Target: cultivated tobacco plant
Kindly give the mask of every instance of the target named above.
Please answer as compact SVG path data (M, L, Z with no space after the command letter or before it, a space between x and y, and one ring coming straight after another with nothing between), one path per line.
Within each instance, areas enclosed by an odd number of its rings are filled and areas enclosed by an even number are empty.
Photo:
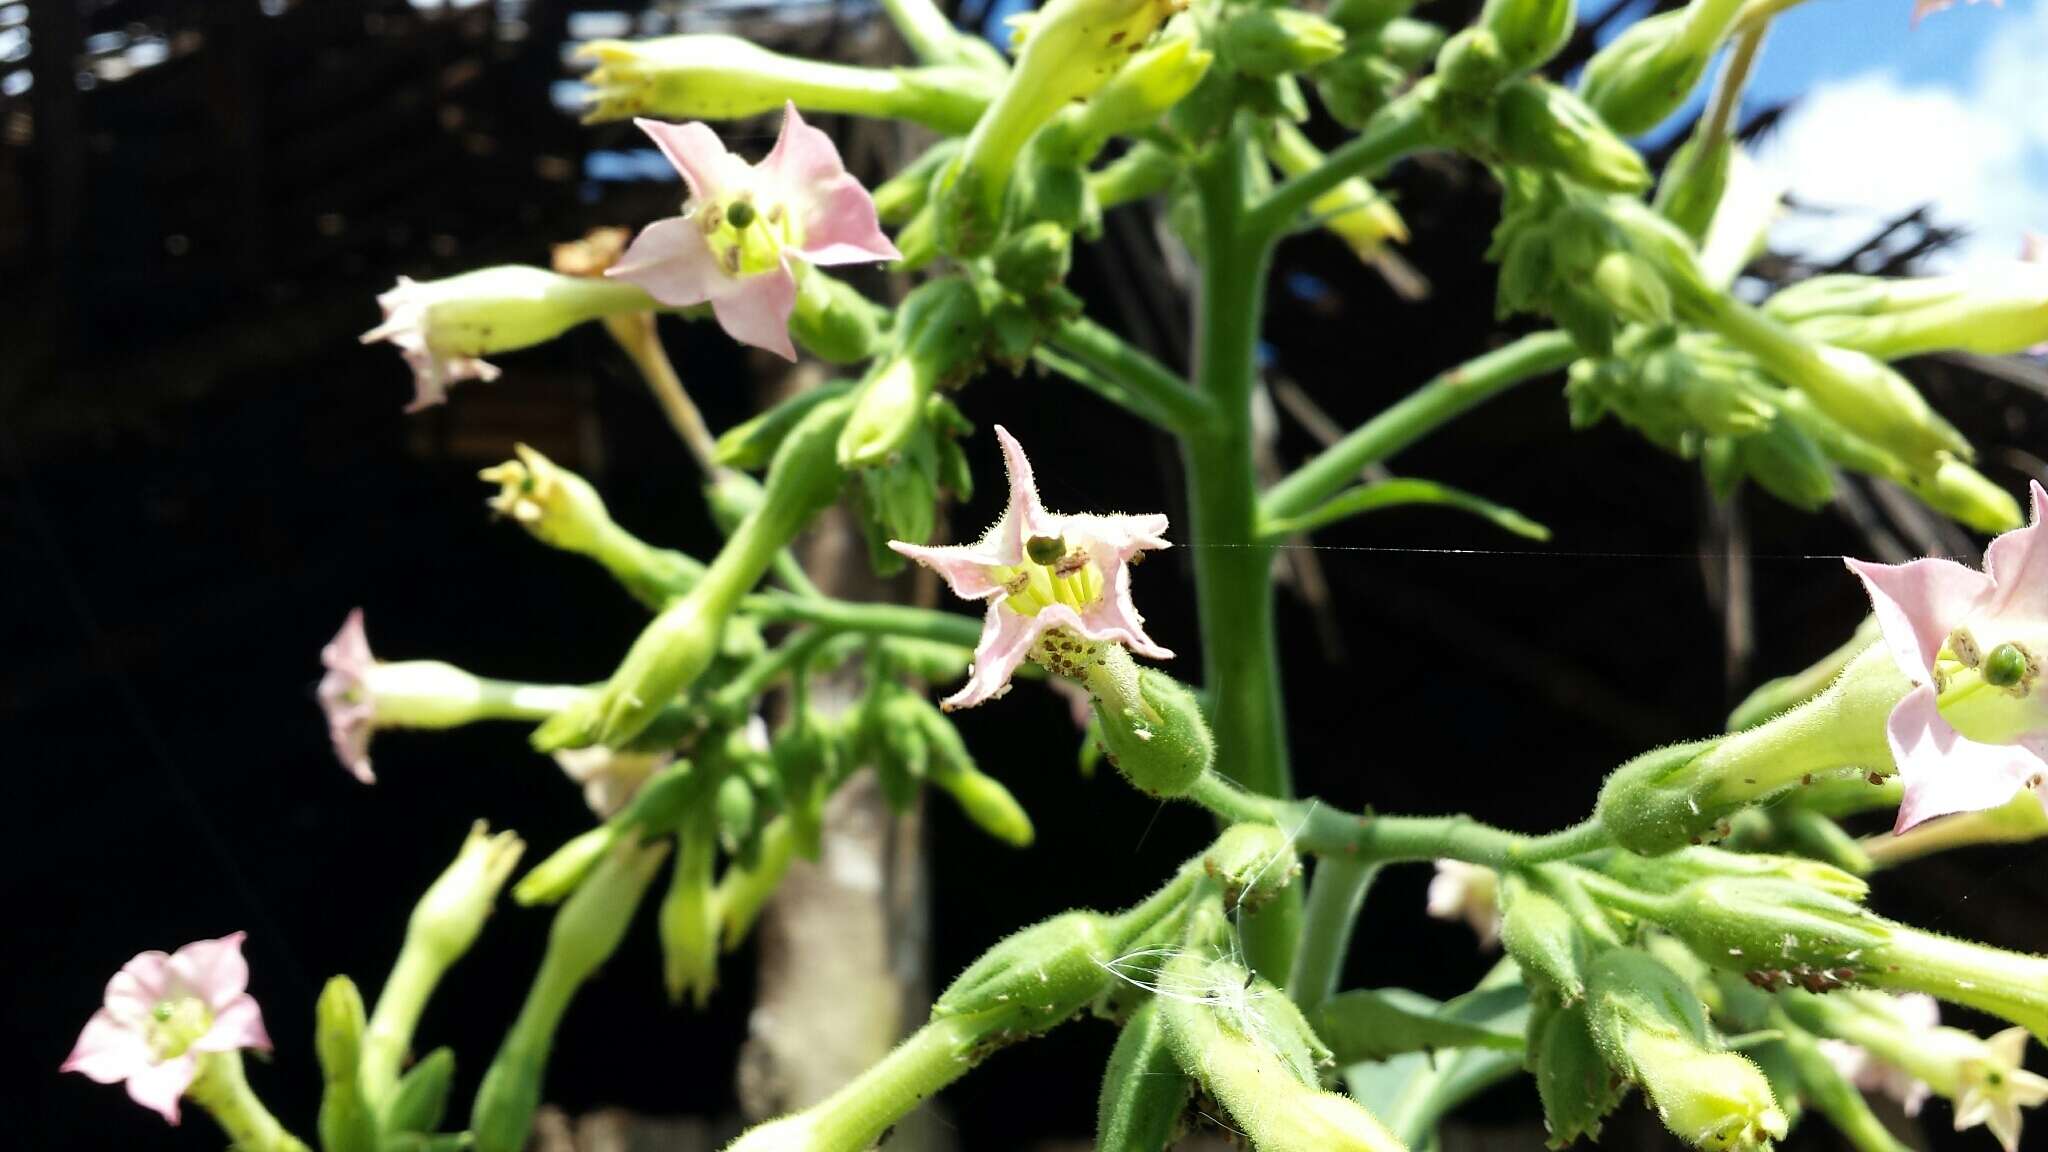
M1533 1074L1556 1146L1587 1138L1636 1090L1679 1139L1705 1149L1763 1149L1815 1114L1864 1152L1899 1148L1860 1092L1951 1100L1957 1127L1983 1124L2010 1150L2048 1083L2022 1068L2028 1036L2048 1038L2048 960L1928 933L1867 910L1865 873L1951 846L2048 834L2048 492L2032 487L2032 517L1971 467L1971 447L1886 361L1944 347L2010 354L2048 339L2048 266L1919 281L1827 276L1754 303L1728 290L1773 209L1728 129L1750 64L1782 0L1697 0L1615 37L1566 89L1538 73L1574 31L1572 0L1489 0L1473 25L1452 31L1409 17L1405 0L1331 0L1321 12L1236 0L1054 0L1019 22L1008 58L950 26L925 0L884 0L918 63L880 70L804 61L711 35L588 45L593 120L635 117L687 186L679 215L558 248L554 271L509 266L393 289L370 339L395 344L416 375L418 408L501 371L486 360L600 320L645 377L700 464L725 543L708 563L637 539L613 523L593 486L526 447L487 472L493 507L545 545L594 559L653 615L608 682L595 687L494 682L439 662L377 659L357 612L326 651L320 695L342 763L368 784L376 731L520 720L583 786L599 822L516 880L514 902L557 909L540 968L466 1115L450 1109L448 1049L416 1055L415 1024L441 977L471 947L524 845L479 827L419 905L373 1007L337 976L318 1002L319 1144L329 1152L522 1148L560 1021L668 868L658 919L670 995L703 1001L792 857L818 851L822 804L855 771L872 770L896 804L934 784L1000 841L1029 844L1032 822L1000 783L981 773L946 712L991 704L1027 675L1065 685L1106 759L1139 791L1207 809L1224 832L1134 908L1064 913L997 943L939 996L929 1022L837 1095L740 1136L735 1149L855 1152L995 1051L1091 1013L1120 1028L1101 1086L1099 1147L1160 1150L1192 1124L1222 1120L1266 1152L1424 1147L1446 1112L1502 1077ZM1584 824L1532 837L1458 818L1360 814L1291 796L1266 544L1394 503L1443 503L1529 534L1542 529L1489 501L1420 480L1358 480L1359 474L1515 384L1562 370L1574 422L1613 416L1703 468L1724 495L1746 482L1801 508L1827 503L1843 468L1884 479L1994 539L1981 571L1939 558L1892 566L1854 562L1876 620L1818 667L1759 688L1723 733L1645 752L1612 773ZM1254 482L1255 351L1272 249L1284 235L1320 227L1369 260L1404 235L1399 215L1368 181L1421 150L1456 150L1486 165L1505 193L1495 244L1501 308L1556 322L1431 380L1270 487ZM985 373L1037 365L1172 434L1185 457L1189 517L1047 511L1023 446L997 426L1009 493L1001 518L972 545L931 542L940 493L968 494L958 393ZM211 1113L245 1152L303 1149L250 1090L238 1052L269 1047L236 936L138 957L115 977L67 1065L176 1120L181 1098ZM1063 286L1074 241L1093 238L1106 211L1155 200L1201 271L1190 380L1097 325ZM1404 990L1336 987L1362 897L1380 867L1439 861L1429 910L1469 921L1506 956L1472 992L1441 1003ZM844 367L839 377L714 438L655 340L654 313L713 318L736 341ZM845 496L866 526L878 569L924 564L983 616L826 597L786 551L817 515ZM1192 543L1201 635L1204 668L1186 672L1145 628L1135 562L1174 541ZM933 129L938 142L870 195L803 112L898 118ZM1673 114L1732 44L1708 110L1659 182L1625 140ZM892 308L863 297L829 269L869 263L924 273ZM750 164L707 121L778 112L775 146ZM813 707L807 685L853 664L865 678L858 704L834 716ZM2010 1022L1989 1040L1935 1023L1935 998ZM1896 834L1856 840L1836 820L1894 807ZM1326 153L1303 131L1312 98L1348 135Z

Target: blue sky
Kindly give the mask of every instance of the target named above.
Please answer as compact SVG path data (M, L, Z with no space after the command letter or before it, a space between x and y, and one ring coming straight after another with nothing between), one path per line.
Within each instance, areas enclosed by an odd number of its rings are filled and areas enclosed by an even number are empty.
M1814 0L1780 17L1754 75L1751 94L1757 101L1803 96L1792 117L1759 150L1759 162L1806 200L1839 210L1833 218L1787 218L1774 232L1775 241L1825 256L1850 246L1880 220L1931 199L1942 222L1968 226L1975 234L1948 263L1976 266L2013 259L2026 230L2048 232L2048 0L2009 0L2004 6L1960 5L1911 23L1910 0Z

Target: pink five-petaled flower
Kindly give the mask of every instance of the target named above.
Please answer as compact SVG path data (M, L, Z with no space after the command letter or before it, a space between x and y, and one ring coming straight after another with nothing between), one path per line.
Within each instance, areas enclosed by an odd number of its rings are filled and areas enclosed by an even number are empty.
M172 955L150 950L134 957L107 983L103 1007L90 1018L61 1070L78 1072L103 1085L124 1081L130 1097L176 1125L180 1120L179 1102L198 1071L198 1055L242 1049L268 1050L271 1045L256 1001L246 993L249 971L241 950L243 932L222 938L188 944Z
M320 652L325 672L318 686L317 696L328 721L331 739L338 759L362 784L376 783L368 751L374 731L375 707L366 682L376 662L367 640L362 609L351 610L339 632Z
M468 380L495 381L501 370L476 356L452 354L436 350L431 343L427 311L447 294L447 281L422 283L400 275L396 287L376 298L385 316L381 324L360 336L363 343L388 342L397 348L414 374L415 398L405 409L409 414L445 402L450 386Z
M1916 686L1893 710L1887 724L1888 740L1905 787L1895 827L1898 833L1940 815L1997 808L2023 789L2033 790L2048 807L2048 686L2040 683L2041 660L2048 648L2048 493L2038 481L2031 485L2033 517L2030 525L2000 535L1987 547L1982 573L1946 559L1928 558L1894 566L1847 560L1867 588L1885 641L1897 665ZM2005 715L2023 717L2008 739L1990 743L1966 737L1941 711L1942 690L1967 675L1974 690L2018 699L2005 701Z
M1044 635L1059 630L1088 643L1117 643L1151 659L1169 659L1173 654L1149 639L1130 595L1129 562L1141 552L1167 548L1165 515L1065 515L1048 512L1039 500L1030 463L1020 445L1003 427L996 426L1009 477L1009 500L1002 516L975 545L936 547L890 541L889 548L937 572L958 597L987 602L987 612L968 681L942 704L948 710L973 706L1004 693L1016 668L1036 652Z
M690 190L683 215L646 226L606 275L631 280L665 305L683 307L709 302L721 327L737 341L796 359L787 326L799 292L792 257L814 265L828 266L901 259L900 253L880 230L876 210L866 189L846 171L835 145L825 133L805 123L791 102L774 148L759 164L750 166L728 151L712 129L699 121L679 125L644 119L636 120L681 174Z

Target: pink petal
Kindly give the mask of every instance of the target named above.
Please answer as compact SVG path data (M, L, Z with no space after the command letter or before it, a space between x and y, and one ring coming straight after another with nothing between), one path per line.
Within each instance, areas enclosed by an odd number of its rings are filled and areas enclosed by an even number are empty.
M1992 616L2010 615L2037 621L2048 620L2048 523L2048 492L2037 480L2030 483L2033 516L2027 526L2001 534L1990 543L1985 553L1984 570L1996 587L1987 608Z
M217 1010L212 1027L191 1045L190 1050L197 1052L218 1052L243 1049L269 1050L273 1047L257 1003L251 995L243 994Z
M125 1079L151 1062L151 1054L146 1038L141 1030L123 1025L106 1009L94 1013L82 1031L72 1051L61 1067L62 1071L77 1072L101 1084L109 1084Z
M717 134L703 122L673 124L637 117L633 122L651 138L684 179L694 200L715 200L727 185L735 162Z
M218 1013L245 993L249 977L249 969L241 947L247 933L237 932L218 939L195 942L182 947L169 958L166 966L168 973L178 990L202 999L211 1011Z
M1950 814L1996 808L2048 772L2048 762L2024 746L1983 744L1963 738L1938 712L1935 689L1925 685L1906 696L1892 711L1887 727L1889 743L1905 787L1894 830L1898 834L1925 821Z
M1109 581L1109 594L1098 598L1076 620L1074 629L1092 641L1114 640L1137 654L1160 660L1173 658L1174 653L1153 641L1144 631L1142 615L1135 608L1130 589L1130 570L1127 564L1117 563L1113 572L1104 572Z
M1003 557L1005 563L1015 565L1024 559L1024 543L1029 538L1059 534L1059 520L1049 514L1040 500L1031 464L1020 444L1002 425L993 428L1004 455L1009 487L1006 509L1000 521L984 536L981 547Z
M713 299L713 311L721 327L738 342L767 350L793 362L798 358L788 332L788 324L797 298L797 287L794 276L786 266L778 269L736 279L735 285Z
M502 370L478 357L442 357L424 348L413 350L401 347L401 352L414 374L415 396L403 411L413 413L444 403L451 385L471 380L488 383L500 378Z
M1989 576L1946 559L1922 559L1899 565L1884 565L1846 558L1846 565L1863 580L1886 642L1903 674L1917 683L1930 681L1935 657L1952 630L1959 625L1994 591Z
M1005 594L1004 586L989 575L989 569L1003 565L1002 558L975 546L927 546L892 540L887 543L893 551L939 574L955 595L967 600L982 600Z
M721 268L700 227L691 218L678 216L660 220L641 230L616 264L604 273L637 284L662 304L672 307L687 307L700 304L726 291L732 278Z
M130 960L109 980L104 993L104 1007L114 1020L128 1027L143 1028L151 1019L156 1005L170 997L172 981L167 954L153 950L141 953Z
M184 1055L161 1063L146 1065L126 1077L126 1090L135 1102L161 1114L168 1123L176 1126L180 1121L179 1101L196 1075L197 1063L195 1057Z
M997 602L989 606L968 680L956 693L942 701L942 707L948 710L972 707L1005 693L1014 672L1029 655L1039 635L1053 624L1052 609L1043 610L1035 616L1026 617Z
M328 720L331 740L338 758L363 784L375 783L368 752L374 729L374 702L368 698L365 682L376 661L368 645L362 609L351 611L339 632L322 650L322 662L327 671L319 683L316 694Z
M755 169L777 187L778 199L798 207L803 245L795 250L812 264L825 266L901 259L901 255L881 229L869 192L845 170L840 154L828 135L804 122L793 103L787 103L781 132L771 152Z

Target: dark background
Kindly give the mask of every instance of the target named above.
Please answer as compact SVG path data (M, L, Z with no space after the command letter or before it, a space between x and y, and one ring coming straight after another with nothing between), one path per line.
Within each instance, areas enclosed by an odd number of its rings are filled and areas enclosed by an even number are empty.
M448 407L406 418L409 378L395 352L356 344L395 274L428 278L500 261L546 263L547 243L672 212L675 186L643 180L630 128L583 129L549 99L570 34L618 34L560 3L423 12L398 3L40 1L0 5L0 29L27 26L29 87L0 98L0 629L8 926L0 966L8 1006L0 1112L19 1148L213 1148L221 1141L203 1118L173 1132L111 1088L55 1072L110 974L132 953L242 929L278 1058L251 1079L290 1126L309 1135L319 1081L310 1050L311 1001L325 976L346 971L374 994L413 900L478 816L521 832L536 858L588 825L577 791L510 726L379 737L374 790L335 766L312 695L319 647L357 604L382 657L440 657L491 676L563 682L602 679L645 618L600 572L489 520L474 473L523 438L590 476L629 529L702 555L714 547L692 466L621 357L596 327L500 359L502 382L461 387ZM1869 526L1914 544L1912 530L1859 490L1855 516L1805 517L1745 495L1734 536L1714 527L1695 471L1613 426L1573 434L1551 379L1521 387L1394 463L1511 503L1557 532L1537 547L1446 512L1384 512L1317 537L1324 596L1282 595L1281 630L1298 783L1335 804L1426 814L1462 809L1516 830L1543 831L1581 818L1604 771L1635 750L1716 729L1732 696L1832 649L1863 614L1862 596L1829 554L1874 551ZM958 718L970 742L1035 816L1040 840L1024 853L991 846L943 803L931 806L934 971L942 980L1005 931L1076 903L1112 907L1144 894L1209 834L1202 816L1142 801L1112 775L1078 779L1062 704L1032 689ZM1268 328L1272 372L1349 426L1442 369L1513 335L1492 319L1493 270L1480 259L1496 207L1483 177L1449 162L1405 165L1390 181L1417 236L1407 254L1434 282L1428 302L1404 302L1327 237L1302 237L1283 248ZM700 1015L664 1004L653 928L644 922L565 1023L548 1093L573 1111L614 1104L661 1113L727 1114L751 981L748 956L729 959L713 1009ZM990 376L960 397L977 423L1004 422L1030 449L1051 507L1181 510L1171 445L1060 380ZM1107 1030L1085 1022L1001 1056L948 1099L965 1148L1004 1148L1088 1133ZM1955 854L1879 880L1879 906L1928 926L2040 950L2043 848ZM547 918L508 907L431 1006L421 1039L459 1049L459 1112L532 975ZM1390 873L1373 892L1351 979L1452 995L1487 967L1464 928L1420 918L1426 869ZM1100 316L1180 364L1185 321L1145 220L1124 220L1076 269ZM1954 364L1926 363L1915 373L2015 491L2024 481L2003 448L2040 441L2041 395ZM709 327L667 324L671 351L715 428L751 413L767 370ZM1137 588L1157 638L1199 666L1185 551L1144 567ZM886 43L868 7L820 4L787 9L781 30L821 52ZM1730 652L1711 572L1746 554L1755 650ZM1517 1084L1474 1108L1476 1122L1530 1134L1533 1094ZM972 441L984 491L954 521L978 526L1000 500L991 437ZM1300 422L1281 416L1281 455L1296 462L1316 447ZM738 134L758 152L772 125ZM1897 245L1853 260L1898 261Z

